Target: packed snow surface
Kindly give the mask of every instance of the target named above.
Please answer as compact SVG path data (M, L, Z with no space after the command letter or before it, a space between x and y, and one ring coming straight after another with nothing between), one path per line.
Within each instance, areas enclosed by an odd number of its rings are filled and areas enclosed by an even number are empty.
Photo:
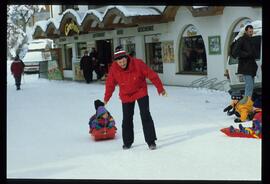
M153 85L147 85L150 98L150 111L154 121L158 140L156 150L149 150L144 139L138 104L135 105L134 124L135 141L130 150L122 150L121 124L122 118L122 111L117 88L106 107L115 119L118 130L115 139L97 142L92 139L88 132L88 118L95 113L93 101L97 99L103 99L104 89L104 84L97 82L89 84L73 81L52 81L40 78L35 74L22 76L22 90L16 91L13 78L10 74L8 64L7 99L7 178L61 179L110 179L145 180L261 180L261 140L248 138L234 138L228 137L221 133L220 129L231 125L238 127L233 121L234 117L226 115L222 110L230 103L230 97L226 92L173 86L164 86L168 93L167 97L158 96L156 89ZM251 121L244 124L244 126L250 126Z

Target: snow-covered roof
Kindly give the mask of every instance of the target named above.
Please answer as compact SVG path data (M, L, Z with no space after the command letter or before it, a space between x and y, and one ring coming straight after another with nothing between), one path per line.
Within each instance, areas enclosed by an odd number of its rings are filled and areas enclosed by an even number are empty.
M40 42L33 44L29 44L28 49L31 50L43 49L47 47L47 43L41 42Z
M64 16L69 13L73 15L75 17L78 24L81 25L83 13L75 11L74 9L68 9L64 11L62 15L61 20L62 21Z
M86 16L92 14L98 18L100 22L103 20L103 15L99 12L96 10L89 10L87 11L86 11L82 19L82 22L84 20Z
M48 23L49 24L48 20L40 20L42 21L37 21L34 26L33 29L33 33L35 29L39 26L42 30L43 31L45 32L47 28Z
M58 17L48 19L48 23L49 21L48 26L51 22L55 27L57 29L59 29L61 18L61 16L56 16Z
M34 40L30 42L29 41L28 50L37 50L49 48L52 48L52 45L53 41L49 39L38 39Z
M22 58L23 62L27 63L28 62L34 62L45 61L45 60L41 51L31 51L27 52L23 59Z
M209 6L192 6L193 9L198 9L207 7Z
M122 12L125 16L129 17L130 16L138 16L155 15L160 15L160 13L156 10L152 8L147 7L143 8L135 7L134 8L122 6L108 6L105 11L103 15L104 16L106 16L107 12L111 9L115 8Z
M122 12L124 16L128 17L137 16L147 16L158 15L162 14L158 11L166 9L165 8L165 6L159 6L155 9L151 7L136 7L116 6L107 6L106 10L102 13L96 10L89 10L83 13L82 12L78 12L73 9L68 9L63 12L61 16L56 16L58 17L51 18L48 20L44 20L36 22L33 28L32 35L34 34L37 27L41 28L43 32L46 32L48 25L52 23L55 27L57 29L59 29L61 22L65 16L65 15L69 13L73 15L75 18L78 25L79 26L81 26L82 22L83 22L87 15L92 14L97 17L100 22L102 22L107 13L112 9L115 8Z

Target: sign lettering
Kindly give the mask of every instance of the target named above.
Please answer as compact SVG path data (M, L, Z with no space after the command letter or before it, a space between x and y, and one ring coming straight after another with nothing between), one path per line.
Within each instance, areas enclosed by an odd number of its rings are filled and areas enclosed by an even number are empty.
M117 30L117 35L123 34L123 30Z
M153 31L154 29L154 27L152 26L146 26L144 27L139 27L137 28L138 32L140 32Z
M100 37L104 37L105 36L105 32L100 32L102 33L97 33L93 34L93 38Z

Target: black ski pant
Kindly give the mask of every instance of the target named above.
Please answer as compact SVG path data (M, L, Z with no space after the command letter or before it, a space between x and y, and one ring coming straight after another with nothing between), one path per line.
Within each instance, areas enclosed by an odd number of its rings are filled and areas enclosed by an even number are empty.
M142 122L144 137L147 144L149 144L154 141L157 140L156 135L154 124L149 109L149 97L148 95L146 96L141 98L137 100L137 102L139 106L140 114ZM131 145L134 141L134 134L133 117L134 113L135 101L134 102L128 103L122 103L123 116L122 127L122 136L124 145Z
M92 74L94 70L97 76L97 79L101 79L102 75L102 73L98 65L94 66L91 72Z
M14 76L15 80L15 84L18 90L19 88L20 90L21 80L21 75L17 76Z
M83 70L83 73L86 83L90 83L92 80L92 71L88 69L87 70Z

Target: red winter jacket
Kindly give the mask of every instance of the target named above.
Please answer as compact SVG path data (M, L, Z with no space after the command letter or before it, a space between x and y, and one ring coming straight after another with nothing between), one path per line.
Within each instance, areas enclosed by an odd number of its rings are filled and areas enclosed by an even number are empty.
M11 72L15 77L19 76L23 73L24 69L24 63L20 60L14 60L12 64L11 65Z
M128 62L129 62L127 70L122 69L115 61L110 68L107 80L106 81L106 85L105 92L104 101L108 102L114 91L117 84L119 85L119 94L120 98L123 103L132 102L147 95L148 95L147 88L146 78L150 79L150 80L156 87L159 94L164 90L163 85L158 75L145 64L142 60L128 56Z

